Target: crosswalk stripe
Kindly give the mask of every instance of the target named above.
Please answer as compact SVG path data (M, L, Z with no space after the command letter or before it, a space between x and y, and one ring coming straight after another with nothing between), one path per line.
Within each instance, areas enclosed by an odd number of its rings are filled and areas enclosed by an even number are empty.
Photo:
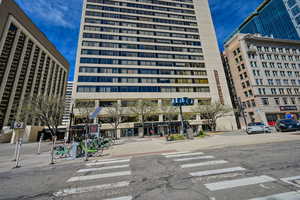
M203 176L214 175L226 173L229 173L239 171L243 171L247 169L240 167L235 167L233 168L223 168L225 169L212 170L202 171L190 173L191 176L195 176L199 177Z
M92 166L97 165L110 164L121 163L130 162L130 159L126 159L125 160L121 160L107 161L101 162L89 163L85 165L87 166Z
M227 161L223 160L213 160L215 161L210 161L197 163L187 164L181 165L181 168L189 168L203 166L213 165L222 164L228 163Z
M194 153L184 153L180 154L170 155L164 156L167 158L174 158L179 157L192 156L201 155L205 154L201 152L198 152Z
M92 161L93 163L97 162L101 162L114 161L119 160L132 159L132 157L125 157L121 158L116 158L106 159L96 160Z
M300 184L295 183L292 181L296 180L300 181L300 176L292 176L294 177L281 178L280 180L286 183L291 184L298 187L300 186Z
M90 172L95 171L99 171L111 169L115 169L126 168L130 166L127 164L125 165L110 166L98 168L93 168L81 169L77 171L77 173Z
M98 185L86 187L72 188L61 190L53 194L54 196L59 197L71 195L76 194L91 192L99 191L108 189L112 189L116 188L129 186L130 183L126 181L123 182L114 183L108 184Z
M166 153L160 154L163 156L175 155L179 154L183 154L190 153L189 151L181 151L183 152L178 152Z
M196 160L207 159L211 159L215 157L213 156L200 156L196 157L188 158L174 159L174 161L178 162L185 161Z
M206 187L211 191L221 190L226 189L238 187L257 184L263 183L276 181L277 180L273 178L268 176L262 175L264 176L259 176L247 178L238 179L234 180L218 182L214 183L205 184Z
M263 197L255 198L249 200L298 200L300 199L300 195L299 191L297 192L292 192L282 193L274 195Z
M99 174L83 176L79 176L70 178L67 182L83 181L96 179L105 178L113 177L124 176L131 175L131 172L129 171L120 171L122 172L107 173L103 174Z
M133 199L132 196L126 196L122 197L114 198L108 199L104 199L107 200L132 200Z

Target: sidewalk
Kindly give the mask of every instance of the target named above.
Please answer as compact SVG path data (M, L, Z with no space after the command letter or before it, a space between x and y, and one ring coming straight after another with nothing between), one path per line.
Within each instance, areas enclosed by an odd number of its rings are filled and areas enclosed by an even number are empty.
M33 168L51 166L49 165L50 161L50 155L51 143L47 142L43 142L41 146L41 154L37 154L38 143L30 143L22 144L21 150L20 159L21 170ZM14 157L14 153L15 145L12 145L7 143L5 144L1 144L0 147L0 173L14 170L18 170L19 169L14 169L16 161L12 161ZM55 165L74 163L78 162L82 162L82 158L77 158L79 159L73 160L57 159Z
M116 157L140 156L165 153L180 151L193 151L205 149L212 149L236 146L238 146L257 144L283 142L300 140L300 132L298 133L280 133L266 134L248 135L240 133L236 134L231 133L227 133L219 135L214 135L203 138L195 138L194 140L190 140L171 142L166 142L165 138L153 138L149 137L143 138L123 138L120 145L114 145L108 150L104 150L104 156L100 157L92 157L88 160L95 160ZM41 154L37 156L37 143L23 144L21 151L21 159L20 163L22 167L21 170L26 169L49 166L49 159L51 143L46 142L41 145ZM15 145L5 144L0 144L0 173L2 172L14 170L15 162L12 161L14 154L14 149ZM83 158L78 158L74 160L57 159L54 166L58 165L79 163L83 163Z

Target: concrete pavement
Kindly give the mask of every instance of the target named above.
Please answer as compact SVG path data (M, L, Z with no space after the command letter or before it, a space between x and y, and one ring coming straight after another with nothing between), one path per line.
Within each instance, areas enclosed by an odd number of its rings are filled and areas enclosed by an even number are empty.
M300 140L282 142L259 144L212 149L204 149L200 151L187 151L155 154L151 155L124 157L92 160L86 163L75 163L67 165L47 166L41 168L29 169L21 168L17 170L4 173L0 173L0 200L17 200L21 199L40 200L74 200L92 200L96 199L107 200L189 200L293 200L300 200L299 196L300 162Z
M194 140L190 140L171 142L166 142L165 138L148 138L138 139L133 142L131 138L129 142L125 142L125 144L121 145L117 145L106 152L111 157L118 157L134 155L159 154L163 152L188 151L193 151L205 149L212 149L228 147L233 146L241 146L255 144L273 143L280 142L300 140L300 132L294 132L292 133L283 133L261 134L251 135L241 134L234 134L228 133L220 135L215 135L203 138L195 138Z

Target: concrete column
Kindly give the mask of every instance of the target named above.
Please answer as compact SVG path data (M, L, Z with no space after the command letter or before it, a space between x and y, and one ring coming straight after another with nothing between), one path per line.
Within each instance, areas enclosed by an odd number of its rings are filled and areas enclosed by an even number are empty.
M55 95L53 94L52 93L54 87L55 89L56 85L56 84L54 80L56 79L53 77L57 76L57 72L58 68L57 70L57 64L55 63L53 67L52 73L53 75L52 74L51 86L50 91L48 95Z
M163 122L164 120L164 116L165 115L161 114L159 116L159 122Z
M117 129L117 139L121 138L121 129Z
M37 61L36 65L36 69L34 73L33 84L32 85L31 92L30 96L33 96L35 84L36 84L37 74L39 67L42 54L42 50L40 48L40 50Z
M8 64L7 64L2 83L0 83L1 84L0 91L0 102L1 102L5 88L7 81L8 77L11 67L13 61L13 57L14 57L17 45L19 40L20 34L20 29L18 29L16 34L15 38L10 55L8 60Z
M48 71L46 75L47 76L46 80L45 93L46 94L48 95L48 89L50 81L50 77L52 64L53 60L52 60L51 56L49 56L50 60L49 67Z
M34 89L36 82L38 69L39 69L40 62L42 54L42 51L41 48L37 59L36 68L34 74L32 86L30 91L31 91L30 97L32 97L34 94ZM36 124L35 123L35 119L32 119L32 125Z
M139 127L138 130L140 138L141 137L143 136L143 127Z
M24 61L25 55L27 49L28 41L28 36L25 40L21 55L21 56L17 69L17 73L16 73L13 87L11 93L8 106L7 109L6 115L4 119L4 124L7 124L8 122L12 107L16 105L13 105L14 100L17 87L19 79L21 74L22 66ZM17 110L19 110L19 104Z
M47 77L47 75L45 71L47 60L49 56L48 57L46 53L45 58L42 68L41 81L40 82L38 94L40 94L38 95L42 94L42 90L41 92L43 82L43 78L45 75L45 73ZM46 95L46 92L44 92L44 95Z
M122 101L121 100L117 100L117 104L121 106L122 105Z
M29 66L24 82L24 84L21 97L20 100L19 108L22 108L23 106L26 90L27 86L30 73L30 72L32 65L34 54L36 47L35 43L34 45L33 43L32 50L29 61L28 68ZM20 113L20 109L18 109L18 111L17 115L21 114ZM26 119L25 121L27 121Z

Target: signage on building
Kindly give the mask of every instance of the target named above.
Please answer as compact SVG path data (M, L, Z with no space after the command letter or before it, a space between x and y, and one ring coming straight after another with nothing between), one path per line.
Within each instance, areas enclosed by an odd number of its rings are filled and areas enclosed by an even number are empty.
M25 128L25 124L22 122L14 122L13 127L15 129L24 129Z
M102 108L101 107L97 107L94 112L90 114L89 118L91 119L95 119L100 112L101 112Z
M298 110L297 106L280 106L280 110L283 111L297 111Z
M182 97L184 98L178 98L172 99L172 105L175 106L185 106L194 105L194 100L186 97Z

